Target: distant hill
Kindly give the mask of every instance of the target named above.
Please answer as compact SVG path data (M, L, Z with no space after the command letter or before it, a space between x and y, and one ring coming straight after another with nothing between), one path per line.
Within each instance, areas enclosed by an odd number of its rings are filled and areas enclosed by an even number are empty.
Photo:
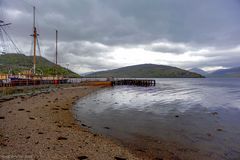
M205 76L209 74L209 73L199 68L193 68L188 71L192 72L197 73L202 75Z
M222 69L215 71L208 75L208 77L216 77L229 78L240 77L240 67L236 67L234 68L226 69Z
M85 72L87 73L82 73L81 76L87 76L96 72Z
M203 76L199 74L191 72L174 67L162 65L148 64L140 64L142 65L137 65L120 68L106 71L97 72L87 75L89 77L107 77L126 78L203 78Z
M16 74L25 70L29 70L33 65L33 56L26 56L23 54L3 54L1 55L0 56L0 73L8 73L10 69L11 71L11 73ZM41 57L37 56L37 63L36 67L38 72L43 72L44 75L54 75L57 73L58 75L62 75L70 77L79 77L79 75L65 68L58 65L57 68L54 63L51 62L43 57ZM55 66L55 71L54 69Z

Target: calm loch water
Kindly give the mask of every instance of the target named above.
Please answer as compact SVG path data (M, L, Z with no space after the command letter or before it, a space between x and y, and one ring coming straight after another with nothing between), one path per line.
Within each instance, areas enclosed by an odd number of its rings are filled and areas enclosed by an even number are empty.
M80 100L74 108L74 113L76 114L76 118L86 125L91 127L90 129L94 132L109 136L120 141L125 145L134 146L138 152L151 152L154 156L159 158L180 159L210 159L223 160L228 159L235 160L240 160L240 79L209 79L157 79L157 83L156 87L117 86L99 91Z

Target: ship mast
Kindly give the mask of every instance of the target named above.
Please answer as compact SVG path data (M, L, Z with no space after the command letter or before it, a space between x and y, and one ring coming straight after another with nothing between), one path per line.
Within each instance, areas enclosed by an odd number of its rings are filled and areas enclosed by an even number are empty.
M58 30L56 30L56 63L55 61L57 67L58 62L57 58L58 60Z
M37 38L38 35L37 32L35 21L36 17L35 19L35 5L33 8L33 32L34 44L34 48L32 49L34 49L33 64L33 73L35 76L36 72L36 52Z

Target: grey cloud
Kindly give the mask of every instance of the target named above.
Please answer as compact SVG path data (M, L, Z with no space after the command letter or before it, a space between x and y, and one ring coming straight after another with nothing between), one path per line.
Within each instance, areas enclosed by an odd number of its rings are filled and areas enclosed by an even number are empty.
M109 52L113 50L113 48L99 43L93 43L85 41L76 41L71 43L61 42L58 47L59 49L58 55L58 59L59 63L63 65L63 66L67 64L71 64L70 66L72 69L81 68L79 69L86 68L93 70L99 69L102 70L108 69L114 66L117 66L117 64L109 63L109 61L112 57L108 55ZM50 42L44 42L49 45L45 50L44 52L44 56L54 62L55 58L55 44ZM78 70L75 71L79 72Z
M99 57L106 53L111 51L112 49L111 47L104 45L100 43L94 43L86 41L73 41L75 42L68 43L64 42L60 42L58 45L58 48L59 52L65 55L66 54L72 54L77 56L92 57ZM45 42L47 43L51 46L47 47L46 51L45 51L48 56L55 52L55 43Z
M97 42L114 45L130 44L148 43L157 39L166 39L170 41L177 42L194 43L198 45L231 45L239 42L240 38L236 36L240 31L239 27L240 23L239 15L240 9L240 2L237 0L225 1L227 0L208 0L198 1L186 0L182 1L172 0L152 0L148 1L144 0L120 0L122 1L106 0L102 1L96 0L64 0L52 1L42 0L37 3L38 11L38 18L39 24L43 29L43 35L52 40L50 36L53 29L57 28L61 31L65 41L83 40ZM8 2L8 6L22 11L31 15L31 8L18 0L14 0ZM16 20L16 26L27 26L31 25L31 19L28 17L21 17L21 20Z
M163 53L167 53L180 54L185 52L187 50L183 49L176 48L162 47L153 47L148 49L151 51L159 52Z
M198 67L200 68L208 66L222 66L228 68L235 67L239 67L240 51L231 51L231 50L223 52L224 51L214 50L216 51L211 51L207 54L206 54L202 57L205 57L205 60L202 60L197 62L191 63L193 62L187 62L176 64L180 67L187 68L191 68ZM199 55L201 55L200 53Z
M107 69L119 67L119 64L113 63L103 58L106 58L104 57L92 57L78 56L70 53L66 53L68 54L64 55L64 61L66 65L66 62L72 62L68 64L70 64L70 68L71 68L77 72L79 73L83 72L80 70L84 69L93 70L91 71L100 70L105 70Z
M99 43L94 43L88 42L84 41L86 42L80 42L64 43L60 43L59 46L59 50L60 50L65 53L71 53L75 55L77 55L89 57L95 57L102 56L103 53L110 52L111 50L110 48L104 45Z
M188 51L191 50L192 50L194 49L186 45L182 44L178 44L167 42L162 42L160 43L156 43L150 44L145 46L144 49L147 50L157 52L164 53L179 54L183 54Z
M162 0L156 1L152 0L148 1L142 0L135 1L131 0L125 0L114 2L110 0L109 1L113 7L119 11L126 17L131 16L137 19L138 25L142 30L152 35L151 37L157 39L165 38L171 41L178 42L188 42L204 44L204 45L217 44L228 45L225 40L228 40L228 43L238 43L239 39L233 34L239 33L240 30L237 27L240 23L238 16L239 15L240 3L238 0L227 1L223 0L214 0L210 1L206 0L201 1L183 0L185 1L167 0Z
M191 66L217 65L237 65L238 56L232 53L226 53L213 51L209 54L202 55L194 51L203 48L214 47L218 50L224 50L227 48L233 48L240 43L240 38L240 21L239 17L240 11L240 0L204 0L200 1L186 0L179 1L179 0L107 0L46 0L37 1L29 0L5 0L0 4L4 10L14 14L13 10L21 12L19 16L15 16L8 13L4 15L5 19L13 23L9 30L20 43L20 47L28 53L27 47L31 45L30 35L32 31L32 8L31 3L36 3L37 9L37 25L45 51L44 55L52 60L54 55L54 47L55 29L59 29L59 50L64 56L62 63L70 63L87 67L94 69L104 69L116 67L120 65L110 63L111 58L107 53L112 51L115 47L135 47L139 45L146 46L145 50L164 53L180 54L191 51L193 56L199 56L208 57L205 61L170 64L186 67ZM164 42L165 40L173 45L169 46L152 46L151 44L157 41ZM174 45L179 43L184 44L187 48ZM29 39L29 45L25 44Z

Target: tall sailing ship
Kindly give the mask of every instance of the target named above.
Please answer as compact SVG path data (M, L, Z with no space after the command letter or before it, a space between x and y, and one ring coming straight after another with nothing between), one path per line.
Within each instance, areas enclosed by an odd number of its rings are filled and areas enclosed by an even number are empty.
M56 73L54 76L48 76L44 75L40 68L37 68L37 48L38 48L40 53L40 47L38 41L38 36L39 36L36 25L36 8L34 5L33 10L33 32L31 36L33 37L33 66L29 70L21 71L23 72L16 74L18 75L14 75L9 72L9 74L0 74L0 80L0 85L4 83L11 83L14 85L26 85L43 84L47 84L52 83L56 84L61 83L66 83L68 78L64 78L64 77L57 74L57 69L58 63L57 59L58 53L58 44L57 46L58 40L58 32L56 29L56 42L55 67L53 67ZM4 23L4 21L0 20L0 26L2 31L4 26L10 25L10 23ZM16 51L20 54L20 51L15 44L11 38L12 42L17 49ZM2 54L7 54L7 53L3 51Z

